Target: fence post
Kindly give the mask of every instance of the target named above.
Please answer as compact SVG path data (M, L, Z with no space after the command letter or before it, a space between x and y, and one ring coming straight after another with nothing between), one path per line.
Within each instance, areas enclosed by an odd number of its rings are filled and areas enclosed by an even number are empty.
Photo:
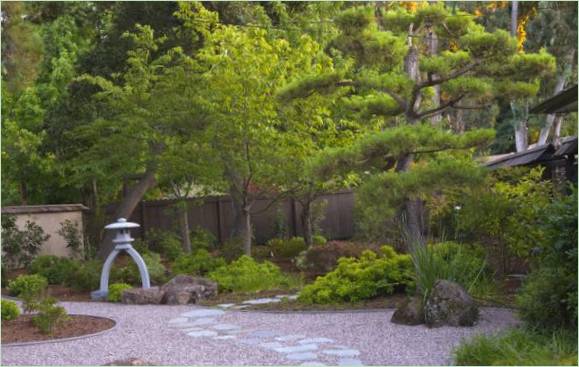
M217 225L217 235L219 243L221 244L223 243L222 222L221 197L217 197L216 202Z

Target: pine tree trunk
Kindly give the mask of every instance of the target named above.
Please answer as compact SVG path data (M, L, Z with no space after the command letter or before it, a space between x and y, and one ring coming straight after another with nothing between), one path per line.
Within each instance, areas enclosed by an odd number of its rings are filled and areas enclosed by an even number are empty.
M511 6L511 36L513 37L517 37L517 30L518 10L518 1L512 1Z
M557 148L559 148L561 144L560 140L560 136L562 123L563 118L561 115L557 115L554 121L554 128L553 145Z
M526 120L521 120L515 126L514 133L515 131L515 136L516 152L525 152L528 148L528 129Z
M310 200L306 200L300 204L302 204L301 222L302 222L304 241L309 249L313 244L313 226L312 219L311 206L312 202Z
M190 236L190 230L188 216L188 209L187 202L188 201L184 200L179 207L179 223L183 250L188 254L192 253L192 248Z
M151 168L148 168L144 175L136 185L130 189L127 195L123 199L116 209L114 215L115 222L119 218L123 218L128 219L131 215L148 190L149 190L157 184L155 176L155 169ZM109 254L113 247L112 240L115 234L114 231L107 230L104 237L99 246L99 257L104 258Z
M549 114L546 118L546 122L545 126L541 129L539 139L537 144L542 145L546 144L552 127L555 119L556 114ZM556 95L564 89L566 77L566 73L562 73L558 75L556 84L553 95Z

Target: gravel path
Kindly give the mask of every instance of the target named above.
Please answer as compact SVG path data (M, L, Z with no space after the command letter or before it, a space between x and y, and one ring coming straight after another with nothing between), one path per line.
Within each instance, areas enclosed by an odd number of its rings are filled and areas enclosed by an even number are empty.
M2 346L1 365L101 365L115 360L135 357L161 365L408 365L451 365L451 351L463 338L482 333L491 333L518 323L510 310L496 308L481 309L481 320L477 326L470 328L445 327L430 329L423 326L402 326L389 323L393 310L344 312L302 313L279 313L228 311L191 306L159 306L153 305L137 306L103 303L62 302L69 312L87 314L112 318L119 322L115 329L102 335L73 341L25 346Z

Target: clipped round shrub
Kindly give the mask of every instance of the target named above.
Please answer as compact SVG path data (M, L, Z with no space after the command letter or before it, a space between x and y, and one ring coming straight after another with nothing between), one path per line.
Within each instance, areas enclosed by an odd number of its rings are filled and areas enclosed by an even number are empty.
M124 283L116 283L109 285L109 288L107 296L107 300L110 302L119 302L121 301L121 297L124 290L131 289L132 287L131 285Z
M237 260L227 265L221 267L210 273L208 276L219 284L220 289L227 291L235 291L246 292L264 290L287 287L291 283L291 279L282 273L279 267L268 261L259 263L249 256L243 255Z
M326 238L324 236L320 235L314 235L312 238L312 244L315 246L320 246L324 245L328 242Z
M364 251L359 258L348 257L340 258L336 269L323 276L317 278L315 282L303 288L299 297L300 302L322 304L346 302L354 302L379 296L391 294L397 289L402 289L407 286L412 285L413 273L412 261L409 255L397 254L390 246L383 246L379 253L368 250Z
M1 320L6 321L13 320L17 318L20 314L20 310L18 306L15 302L8 300L1 300Z
M80 266L79 262L71 259L49 255L37 256L31 263L29 267L29 272L33 274L38 274L46 278L49 284L56 284L60 285L66 283L69 277L73 276L73 275Z
M89 291L94 290L99 288L100 284L100 278L102 270L103 264L101 261L96 260L92 260L82 263L76 271L75 271L73 276L66 280L66 284L76 290L81 291Z
M378 247L344 241L329 241L323 246L313 246L302 254L300 254L296 260L296 264L300 270L305 271L313 275L323 275L334 269L337 265L339 257L360 257L363 251L368 250L379 251Z
M172 271L175 275L179 274L198 275L202 276L226 264L225 260L221 257L212 256L207 250L201 249L194 253L186 256L179 257L172 265Z
M41 295L46 289L48 285L46 278L40 275L35 274L31 275L20 275L15 279L9 282L8 287L9 294L13 296L20 296L37 297Z
M291 259L297 256L300 252L304 251L307 247L303 238L301 237L294 237L289 239L285 239L275 238L268 241L268 245L272 250L273 253L276 258L285 259Z

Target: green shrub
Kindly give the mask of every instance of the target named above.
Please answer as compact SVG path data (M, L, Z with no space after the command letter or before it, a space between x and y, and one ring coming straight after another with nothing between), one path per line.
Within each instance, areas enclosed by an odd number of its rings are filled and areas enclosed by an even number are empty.
M520 316L529 326L545 329L567 328L573 330L577 330L577 248L578 241L577 234L577 190L575 186L569 195L556 200L548 206L544 213L543 223L541 227L545 236L545 241L538 243L535 249L538 255L533 261L534 268L524 284L517 298Z
M354 302L382 295L392 294L396 288L404 288L412 283L412 264L410 256L398 254L389 246L382 246L380 254L366 249L359 258L340 258L336 269L322 277L318 277L314 283L307 286L300 292L299 301L306 303L317 303L321 304L345 302Z
M167 279L166 270L163 264L162 264L160 255L154 252L148 252L141 255L147 267L150 279L152 283L159 284L164 283ZM141 277L136 263L131 259L129 264L124 267L114 267L111 271L111 280L115 282L132 284L135 285L141 284Z
M246 292L288 287L292 285L292 279L282 273L280 268L268 261L259 263L250 257L245 255L229 264L219 268L209 274L209 278L215 280L219 285L220 289L228 291L237 291Z
M343 241L329 241L323 246L314 246L298 255L295 262L299 269L315 275L323 275L334 269L337 265L339 257L359 257L366 250L373 250L378 251L378 248L358 243Z
M15 302L7 300L1 300L1 320L6 321L13 320L17 318L20 314L20 310L18 306Z
M328 242L326 238L324 236L318 235L314 235L312 238L312 244L315 246L320 246L324 245Z
M460 365L513 365L517 366L532 365L548 366L559 365L577 365L577 337L575 333L557 331L551 334L541 334L524 329L513 329L496 336L477 336L459 346L455 351L455 364Z
M291 259L297 256L301 252L307 249L304 239L300 237L292 237L294 238L287 239L275 238L268 241L267 245L272 249L273 253L276 258L285 259Z
M40 250L42 244L48 240L51 236L45 234L42 228L33 222L27 221L23 230L20 230L16 224L16 218L12 215L1 215L2 239L1 243L2 249L3 264L12 267L28 266L30 262Z
M127 289L131 289L132 287L131 285L124 283L113 283L115 284L110 284L109 287L107 296L107 300L110 302L120 302L123 291Z
M172 272L175 274L180 274L199 275L203 276L212 271L226 264L225 261L222 257L213 257L207 250L201 249L190 255L179 257L172 266Z
M158 253L167 259L173 261L180 256L183 252L181 240L179 236L172 232L155 229L147 231L146 235L148 247L148 250Z
M46 278L49 284L59 284L57 285L65 284L69 278L73 275L80 266L80 265L77 261L65 258L49 255L36 257L31 263L29 267L29 272L33 274L39 274Z
M14 280L9 282L8 289L10 294L17 296L23 300L23 308L25 312L30 312L36 310L42 297L45 293L48 285L46 278L36 274L34 275L23 275L19 276Z
M257 246L252 246L252 256L256 259L265 259L272 258L273 256L273 252L271 248L269 246L265 245L255 245Z
M192 248L192 252L201 249L209 250L215 248L217 241L216 237L209 231L201 227L197 227L191 231L190 239Z
M228 262L234 261L244 255L242 239L236 237L226 240L219 250L220 255Z
M75 271L73 276L67 279L66 284L76 290L81 291L90 291L98 289L100 285L100 278L102 270L103 264L101 261L96 260L92 260L80 264L79 268Z
M32 318L32 323L42 331L40 332L51 335L57 327L61 325L69 319L69 317L64 307L56 305L56 299L49 297L40 302L38 309L38 314Z
M78 222L69 220L68 219L61 223L60 224L61 228L56 232L65 239L66 243L66 247L69 248L73 255L78 256L83 255L83 242Z
M488 293L490 291L488 286L489 275L489 271L486 264L484 251L480 246L459 244L452 242L446 242L437 244L411 246L411 252L412 260L414 265L416 285L418 290L424 299L427 299L436 281L441 279L453 281L461 285L470 293L474 293L478 295L483 291Z

